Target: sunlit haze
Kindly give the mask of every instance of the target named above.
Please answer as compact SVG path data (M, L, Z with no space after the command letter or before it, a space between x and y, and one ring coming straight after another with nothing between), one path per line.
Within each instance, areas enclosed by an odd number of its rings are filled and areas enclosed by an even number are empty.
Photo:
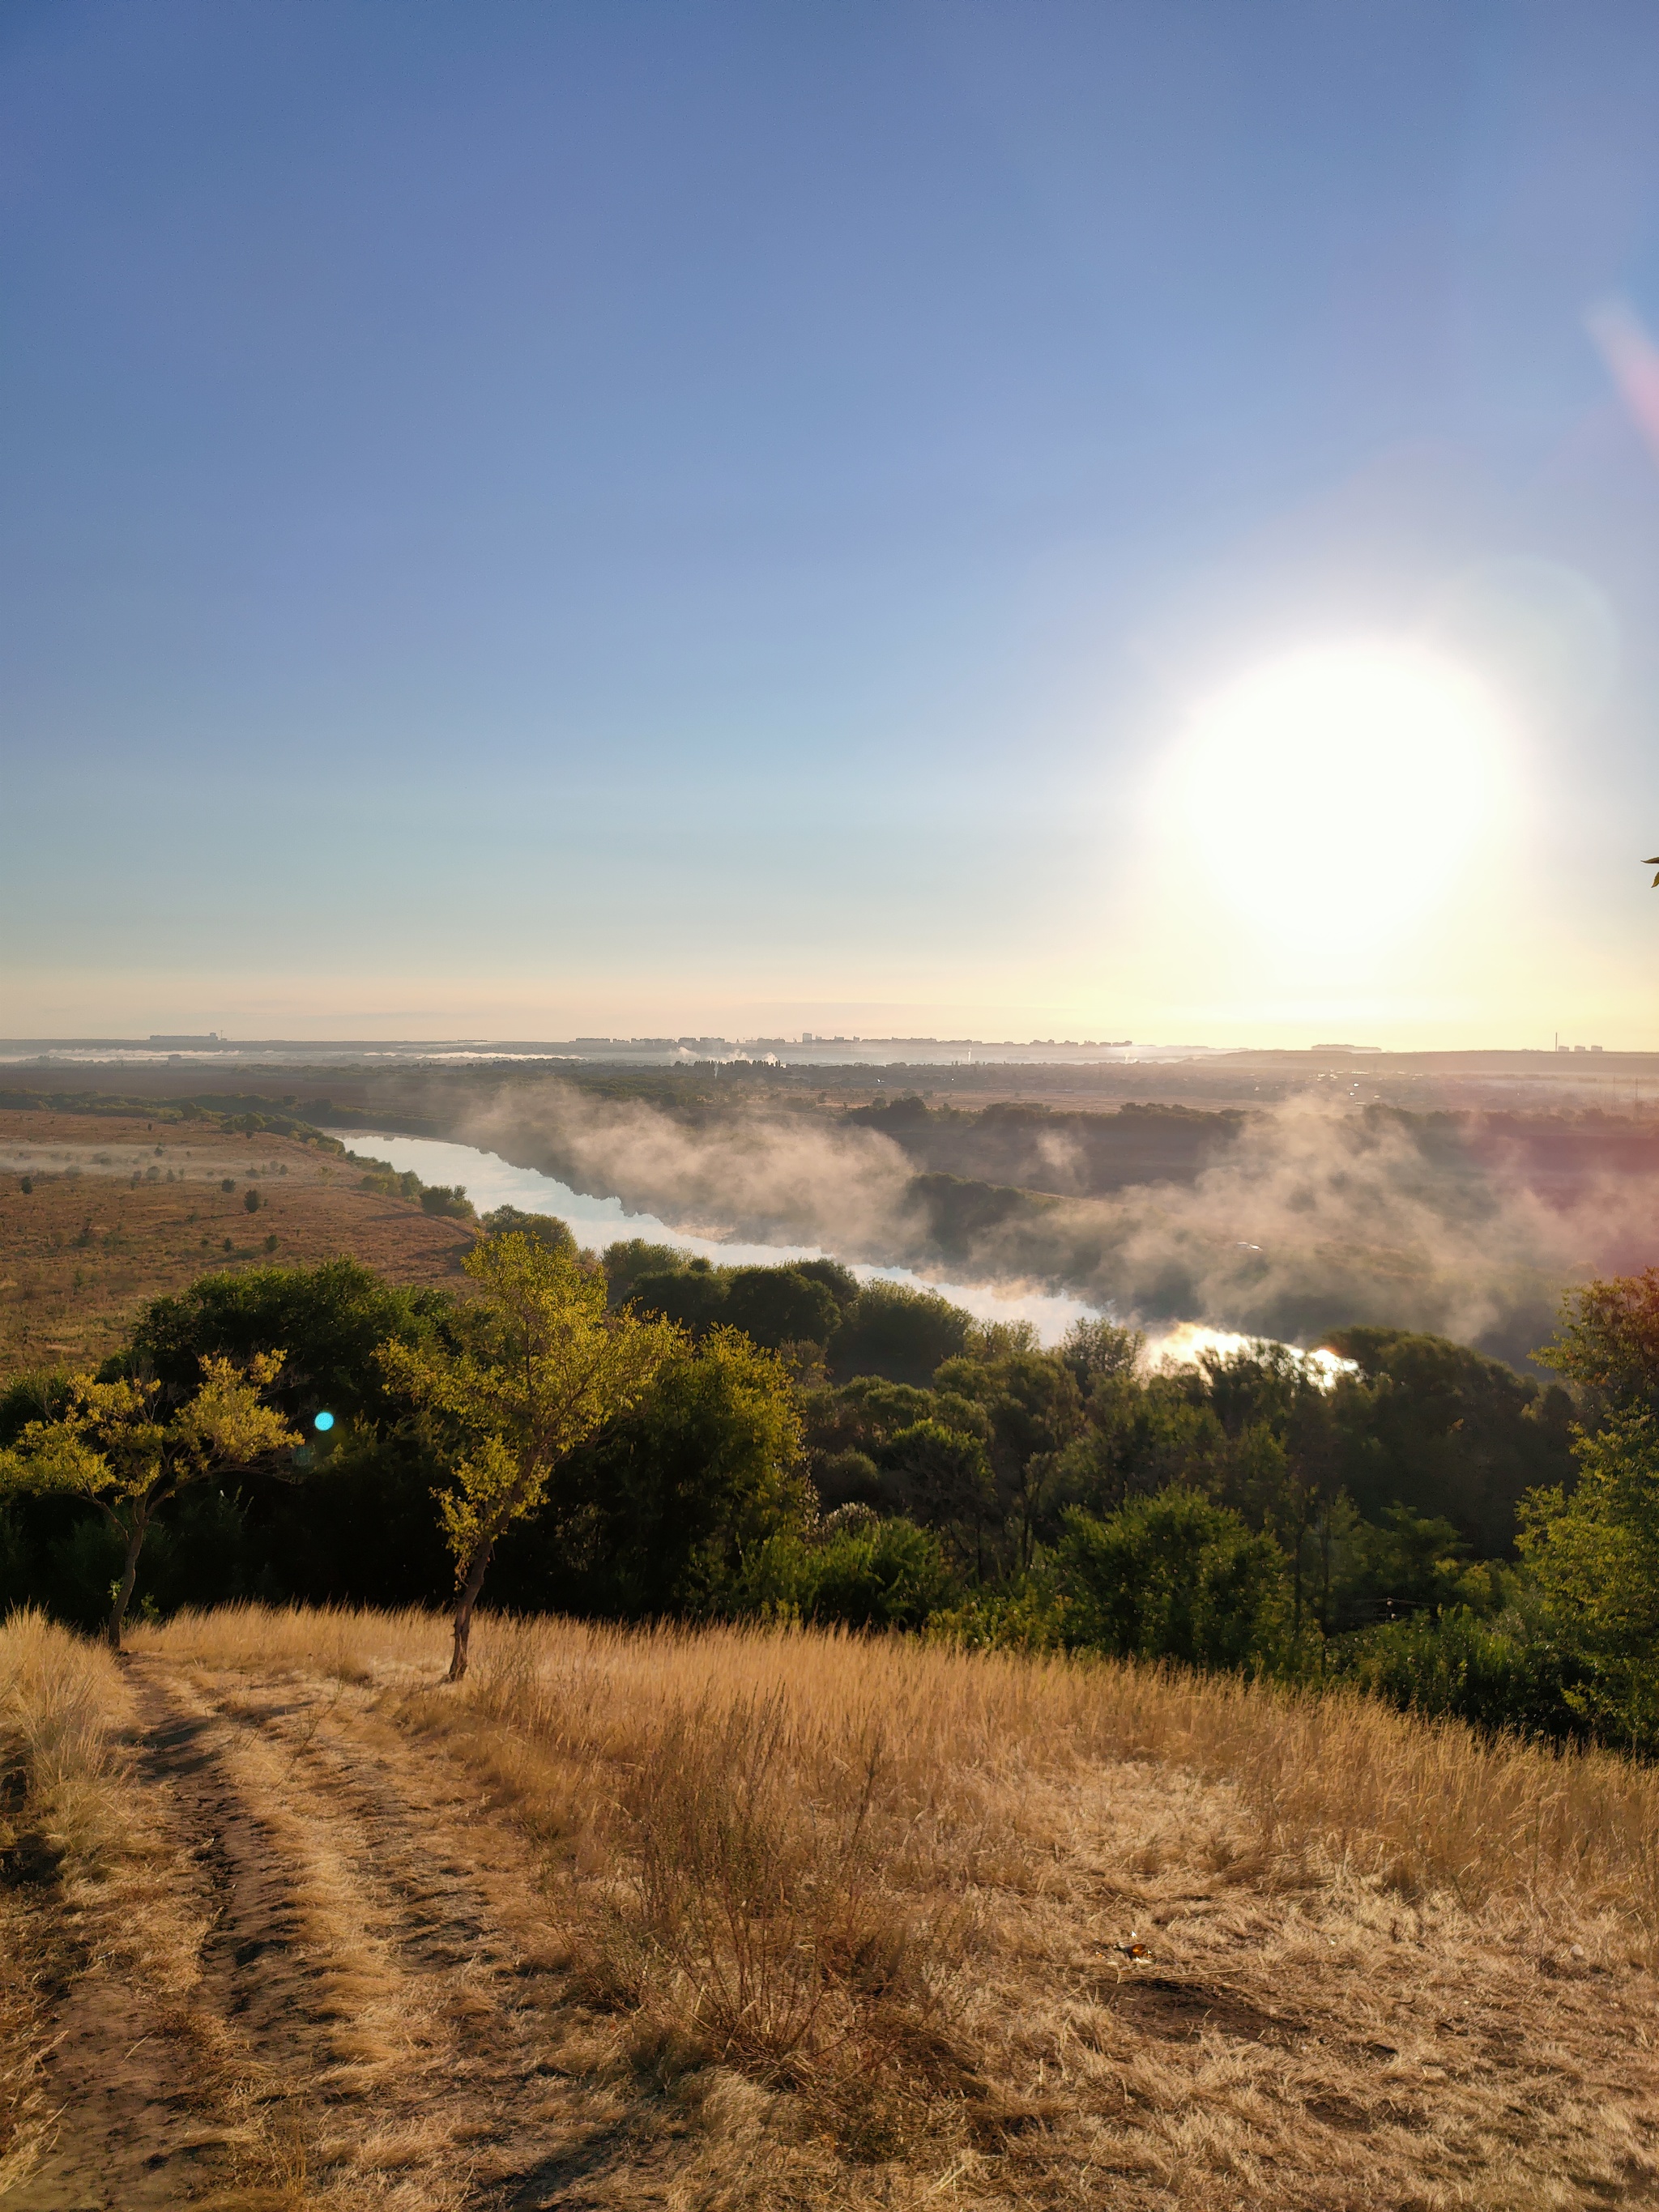
M18 0L0 20L0 432L7 489L0 526L0 1034L35 1039L221 1030L240 1037L897 1036L1132 1039L1149 1044L1659 1045L1650 851L1659 850L1659 10L1633 7L1028 6L436 8Z
M1512 759L1495 706L1463 669L1421 652L1383 645L1348 645L1308 652L1255 669L1200 708L1182 761L1182 809L1192 830L1194 852L1244 923L1306 949L1310 937L1336 934L1347 947L1383 944L1450 894L1503 810Z

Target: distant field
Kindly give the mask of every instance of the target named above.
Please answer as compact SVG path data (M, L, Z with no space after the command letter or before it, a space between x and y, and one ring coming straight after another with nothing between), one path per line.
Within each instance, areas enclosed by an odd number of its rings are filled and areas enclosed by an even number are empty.
M251 1610L141 1628L128 1662L23 1615L0 1630L0 1743L11 1779L0 1922L0 2194L22 2212L96 2205L617 2212L946 2206L1152 2212L1544 2212L1655 2200L1655 1776L1606 1754L1559 1757L1381 1711L1137 1669L763 1629L636 1632L559 1621L483 1624L467 1684L440 1689L447 1632L434 1616Z
M243 1135L173 1122L35 1111L0 1111L0 1379L39 1364L94 1364L116 1347L125 1325L145 1299L181 1288L210 1268L355 1255L399 1284L454 1283L472 1232L456 1222L425 1216L416 1203L358 1190L359 1170L292 1138ZM259 1194L258 1211L246 1210L248 1191Z

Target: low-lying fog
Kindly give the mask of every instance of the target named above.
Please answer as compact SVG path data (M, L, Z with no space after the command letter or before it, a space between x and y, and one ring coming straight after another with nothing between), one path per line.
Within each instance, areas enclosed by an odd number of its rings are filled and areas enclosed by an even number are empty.
M803 1257L842 1257L818 1245L718 1239L684 1231L648 1212L627 1212L619 1199L586 1196L539 1170L514 1166L494 1153L462 1144L337 1128L328 1132L357 1152L385 1159L399 1171L411 1170L427 1183L462 1184L480 1213L503 1204L562 1218L582 1244L599 1249L635 1237L702 1256L720 1266L779 1265ZM1056 1343L1073 1320L1098 1311L1083 1299L1060 1292L926 1279L904 1267L848 1261L852 1272L861 1280L882 1279L936 1291L983 1321L1030 1321L1044 1344Z
M614 1204L592 1222L650 1216L727 1259L745 1245L830 1253L849 1264L933 1283L977 1311L1028 1314L1051 1334L1078 1310L1108 1311L1160 1334L1180 1323L1315 1346L1331 1329L1361 1322L1443 1334L1516 1362L1547 1340L1568 1283L1647 1265L1659 1240L1659 1129L1603 1115L1415 1114L1299 1103L1250 1114L1181 1115L1181 1110L1144 1106L1102 1115L1036 1116L1037 1157L997 1165L985 1145L1025 1109L993 1107L979 1116L846 1113L791 1098L756 1107L607 1096L556 1079L444 1103L447 1133ZM1091 1152L1139 1142L1163 1115L1201 1141L1174 1164L1149 1158L1127 1176L1102 1176ZM971 1159L960 1148L964 1130L980 1152Z

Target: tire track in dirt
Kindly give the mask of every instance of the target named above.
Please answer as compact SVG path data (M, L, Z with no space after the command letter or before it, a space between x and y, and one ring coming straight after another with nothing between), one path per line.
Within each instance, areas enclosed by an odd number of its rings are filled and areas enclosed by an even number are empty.
M613 2179L654 2198L649 2172L666 2147L638 2103L561 2069L556 2061L562 1977L547 1958L535 1863L525 1844L440 1749L396 1730L355 1685L209 1676L143 1656L128 1662L143 1723L135 1778L177 1856L179 1937L194 1950L180 1990L155 1986L111 1929L62 2009L49 2086L61 2115L57 2144L33 2179L9 2200L21 2212L147 2212L150 2206L394 2205L407 2212L588 2205L611 2197Z

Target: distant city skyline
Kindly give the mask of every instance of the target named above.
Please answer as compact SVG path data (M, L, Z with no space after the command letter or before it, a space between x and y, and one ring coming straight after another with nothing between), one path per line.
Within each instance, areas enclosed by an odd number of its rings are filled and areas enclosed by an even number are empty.
M1106 5L917 1L784 12L748 4L386 9L377 0L15 3L0 18L0 272L10 312L0 368L0 1031L27 1037L206 1034L380 1038L852 1033L1302 1045L1352 1034L1383 1046L1659 1047L1659 901L1639 857L1659 848L1659 14L1639 5Z

